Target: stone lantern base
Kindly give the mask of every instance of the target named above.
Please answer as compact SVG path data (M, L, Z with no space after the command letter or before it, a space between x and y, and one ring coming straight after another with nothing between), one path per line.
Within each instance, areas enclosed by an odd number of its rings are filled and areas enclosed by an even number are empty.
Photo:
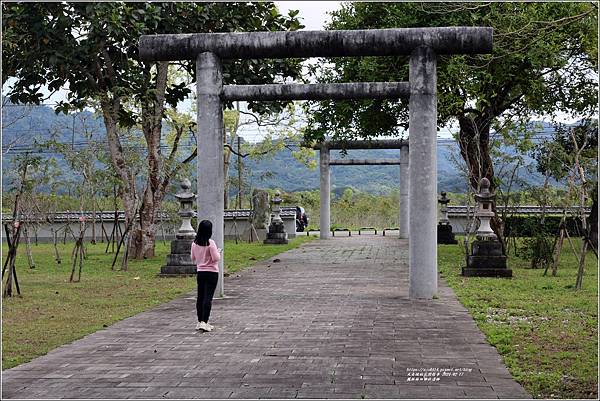
M471 254L467 259L467 267L462 267L462 276L494 277L512 277L512 270L507 268L507 257L502 254L502 246L499 241L490 239L486 240L479 239L472 242Z
M262 242L265 244L288 244L288 236L285 230L283 221L272 221L269 226L269 230L267 234L267 238Z
M190 253L191 249L191 245L194 239L192 238L178 238L171 242L171 252L167 257L167 264L161 267L160 276L189 275L196 275L196 264L191 259Z
M456 244L459 242L455 239L455 235L452 231L452 226L449 224L439 223L437 227L437 244Z

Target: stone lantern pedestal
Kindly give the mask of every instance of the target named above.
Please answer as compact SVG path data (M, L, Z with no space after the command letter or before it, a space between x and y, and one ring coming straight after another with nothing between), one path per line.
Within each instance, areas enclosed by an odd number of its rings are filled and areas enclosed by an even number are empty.
M441 205L440 209L442 214L442 217L438 224L437 229L437 244L457 244L458 242L455 238L452 228L448 218L447 205L450 201L450 199L446 197L446 192L441 192L441 198L437 200Z
M488 179L484 177L480 182L480 193L475 195L478 205L476 215L480 221L480 225L476 234L476 240L472 243L471 252L467 259L467 267L462 267L462 276L501 277L512 277L512 270L507 268L507 258L502 252L502 246L490 226L490 220L494 215L492 208L492 204L496 196L489 191L490 183Z
M280 193L276 192L273 201L272 199L273 209L273 214L267 235L266 239L264 240L264 244L288 244L288 236L285 230L284 224L280 216L281 209L280 204L282 203L282 199L280 197Z
M191 190L191 184L189 180L185 179L181 184L182 191L174 196L180 201L180 210L178 214L182 219L182 223L176 235L176 239L171 242L171 252L167 257L167 264L161 267L160 276L185 275L196 275L196 264L192 262L190 254L192 242L195 238L196 233L191 224L191 219L196 213L191 209L197 196Z

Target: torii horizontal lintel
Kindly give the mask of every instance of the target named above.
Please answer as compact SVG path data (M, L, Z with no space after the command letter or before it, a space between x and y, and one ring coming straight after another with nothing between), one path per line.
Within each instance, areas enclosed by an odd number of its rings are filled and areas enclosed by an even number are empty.
M227 85L223 87L222 99L227 101L248 100L252 101L291 100L332 100L355 99L391 99L410 98L410 86L408 82L363 82L361 83L333 83L311 84L276 84L254 85Z
M493 28L489 27L456 27L402 28L358 30L300 31L246 32L171 34L149 35L140 36L139 49L140 58L145 61L161 61L192 60L204 52L211 52L224 59L296 58L315 57L386 56L409 55L419 47L429 47L437 54L471 54L492 53Z
M401 159L385 158L380 159L334 159L329 161L329 165L342 165L346 166L357 165L398 165L402 164ZM405 161L406 163L409 161Z
M325 141L315 144L312 148L315 150L320 150L323 148L337 150L348 149L400 149L403 147L409 147L409 140L401 139L395 140L358 140L336 141Z

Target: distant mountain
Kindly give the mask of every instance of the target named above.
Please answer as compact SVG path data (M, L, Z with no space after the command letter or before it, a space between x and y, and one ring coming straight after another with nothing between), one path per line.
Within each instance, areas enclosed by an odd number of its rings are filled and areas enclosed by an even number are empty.
M37 106L28 106L14 105L9 103L2 108L2 142L3 154L9 145L13 152L27 150L35 141L46 140L53 138L60 142L77 144L82 142L85 138L84 133L93 133L92 138L96 140L102 140L106 138L105 128L102 120L89 111L84 111L75 115L56 114L52 108L43 105Z
M311 170L293 158L290 152L282 152L277 153L272 159L246 162L247 169L253 173L250 179L253 187L280 188L286 191L295 191L319 189L319 168ZM347 188L351 188L372 193L386 193L399 189L399 166L331 166L331 182L332 190ZM457 162L462 163L458 146L453 139L438 140L437 147L437 174L438 190L459 193L465 192L465 180L460 174ZM399 150L352 150L347 153L347 158L365 159L382 158L399 158ZM521 168L519 176L527 178L529 184L540 184L544 179L538 174L530 174L525 168ZM342 153L331 151L331 158L342 158ZM527 165L535 162L529 157L525 157ZM511 154L515 152L507 148L503 149Z
M83 145L84 131L92 132L95 140L104 140L106 136L102 119L89 112L80 113L75 117L55 114L53 110L47 106L31 107L27 114L23 116L23 107L10 105L2 109L3 124L2 141L4 159L2 167L3 171L3 186L7 184L8 171L12 168L11 161L15 154L30 150L34 141L48 139L52 135L59 141L72 144L76 147ZM245 172L245 181L253 187L270 188L280 188L285 191L295 191L319 189L319 169L311 170L296 160L287 149L270 157L259 160L244 160ZM399 184L399 166L332 166L331 182L333 192L348 187L372 193L386 193L397 189ZM443 139L437 143L437 161L438 189L453 192L465 192L465 183L454 160L461 161L457 145L453 140ZM358 158L394 158L399 156L399 150L354 150L349 152L347 157ZM526 176L530 183L542 183L542 177L537 174L530 175L523 169L521 175ZM545 123L542 134L546 135L551 134L551 126ZM232 156L231 176L235 176L235 156ZM60 158L58 154L46 153L45 156ZM505 147L504 151L514 155L514 150ZM331 158L338 158L342 156L332 151ZM526 157L528 165L534 161ZM73 174L65 167L65 174ZM318 162L318 152L316 156Z

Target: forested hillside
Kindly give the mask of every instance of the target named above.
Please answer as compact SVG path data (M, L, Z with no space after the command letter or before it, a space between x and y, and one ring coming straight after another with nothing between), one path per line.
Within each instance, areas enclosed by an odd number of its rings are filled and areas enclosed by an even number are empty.
M86 146L85 137L90 135L96 141L105 141L105 130L102 121L90 112L83 112L74 117L55 113L50 107L44 106L27 108L8 104L3 109L3 127L2 138L4 159L2 167L3 171L3 187L7 185L14 156L26 152L43 152L44 157L61 159L59 155L33 145L52 139L64 143L71 144L74 148ZM285 191L299 191L319 188L319 169L310 169L295 159L289 150L285 149L275 154L256 159L247 158L243 160L243 181L246 188L279 188ZM351 188L375 194L386 193L398 188L399 166L332 166L331 170L332 176L331 183L333 191L339 193L345 188ZM465 191L465 183L461 176L456 161L463 162L458 153L458 145L451 139L439 139L438 144L438 189L457 193ZM358 158L391 158L399 156L399 152L395 150L351 150L345 157ZM541 181L541 177L521 168L520 177L532 183ZM235 155L229 175L237 176ZM331 158L342 158L342 154L332 151ZM509 148L500 149L509 154L514 154L513 150ZM58 165L65 165L64 174L70 174L69 170L63 162ZM525 156L527 165L532 160ZM548 132L550 127L545 126L543 131ZM233 185L231 190L233 194L237 189Z

